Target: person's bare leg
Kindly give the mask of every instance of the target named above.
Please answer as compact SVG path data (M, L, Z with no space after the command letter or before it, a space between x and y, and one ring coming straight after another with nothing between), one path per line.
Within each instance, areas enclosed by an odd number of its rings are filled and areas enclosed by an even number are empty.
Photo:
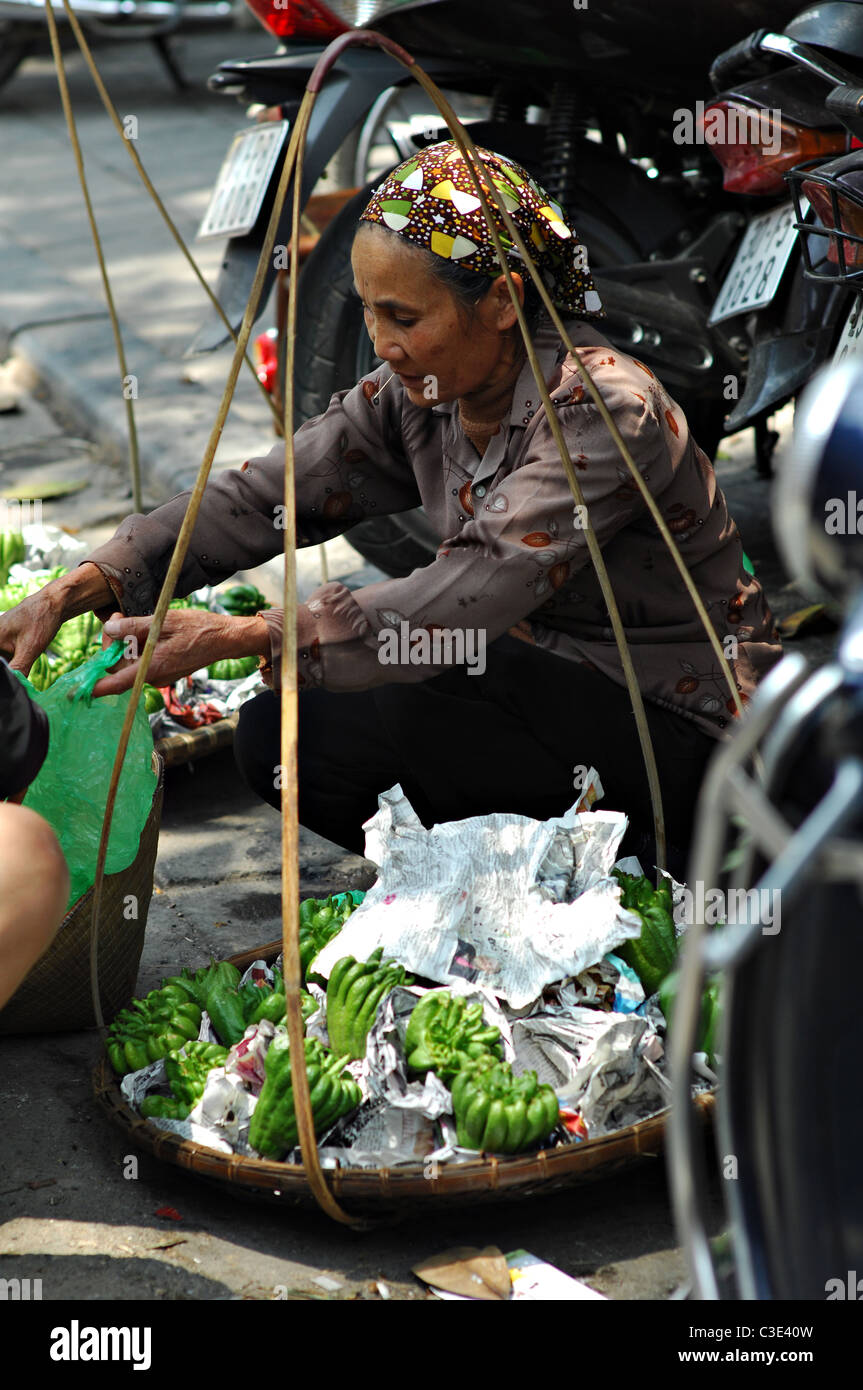
M0 1008L6 1003L33 966L49 947L65 914L70 885L68 868L54 831L40 815L25 806L0 802Z

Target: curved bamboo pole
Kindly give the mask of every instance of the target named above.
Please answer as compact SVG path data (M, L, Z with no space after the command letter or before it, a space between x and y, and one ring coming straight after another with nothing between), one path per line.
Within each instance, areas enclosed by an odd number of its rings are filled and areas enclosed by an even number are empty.
M64 64L51 0L44 0L50 39L63 108L101 275L113 331L125 402L128 428L131 483L134 506L137 512L143 511L137 435L131 395L127 393L125 385L128 374L123 342L106 265L85 175L83 159L70 99Z
M435 102L465 158L491 232L551 427L575 501L584 506L581 491L547 392L491 212L476 173L482 168L473 142L433 82L400 46L372 31L351 31L329 45L311 76L284 161L277 194L219 411L176 543L135 680L109 788L97 866L91 936L91 977L97 1021L104 1028L98 996L97 953L98 917L106 849L118 780L140 691L189 542L251 328L288 183L296 165L291 268L295 271L298 242L301 151L313 102L324 75L346 45L356 43L383 48L409 69ZM365 1224L344 1213L330 1193L320 1168L309 1103L299 999L298 917L293 905L298 901L296 762L297 738L296 628L291 606L295 601L295 522L293 502L294 456L292 421L293 353L296 319L296 275L292 273L289 296L285 414L285 485L286 509L285 630L281 667L282 728L280 753L287 776L282 812L283 884L283 949L292 1073L304 1166L318 1202L333 1218L356 1227ZM724 657L700 596L607 408L563 325L496 188L491 191L508 230L538 288L545 305L592 396L671 553L724 669ZM649 779L653 751L625 637L598 543L587 526L586 539L611 615L617 614L616 635L636 714L640 708L644 731L642 743ZM661 800L654 799L657 839L661 838Z
M273 208L222 398L156 605L146 643L141 656L119 741L106 800L106 809L99 846L94 884L90 947L91 986L95 1018L100 1029L105 1030L98 985L98 925L107 848L120 773L125 756L138 703L152 656L192 535L214 455L222 432L260 296L298 146L298 133L295 127L287 150Z
M281 813L283 966L293 1094L303 1166L316 1200L328 1216L341 1223L362 1229L369 1223L346 1213L327 1186L320 1163L305 1060L304 1025L301 1010L302 973L299 950L299 843L297 757L298 736L296 615L296 539L293 407L293 345L295 340L303 150L315 94L307 89L296 120L297 147L292 208L291 263L286 337L288 348L284 395L285 480L284 485L285 511L283 610L283 636L280 678L281 689L280 760L284 774Z
M237 335L216 296L207 282L149 177L134 147L134 142L126 137L116 108L113 103L96 65L85 36L69 0L62 0L67 18L103 104L116 129L147 191L150 195L179 248L236 345ZM260 378L250 357L244 352L244 359L276 421L280 418L276 405Z

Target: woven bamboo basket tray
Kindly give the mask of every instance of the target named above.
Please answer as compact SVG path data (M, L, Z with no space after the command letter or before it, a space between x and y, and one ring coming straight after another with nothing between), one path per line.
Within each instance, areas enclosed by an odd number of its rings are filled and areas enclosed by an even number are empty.
M648 1119L594 1139L512 1157L491 1157L455 1164L438 1164L436 1176L427 1176L422 1163L386 1168L342 1168L324 1170L334 1196L347 1212L358 1216L384 1216L432 1210L444 1203L453 1206L527 1198L549 1194L591 1179L602 1178L641 1159L658 1157L663 1151L667 1109ZM318 1207L302 1165L223 1153L159 1128L145 1120L124 1101L117 1076L104 1056L93 1072L94 1097L114 1124L122 1128L130 1141L160 1159L217 1184L232 1195L251 1197L285 1207ZM280 940L230 958L243 971L256 959L273 960L282 949ZM713 1115L714 1097L712 1092L699 1095L696 1106L706 1123Z
M233 743L234 734L239 718L239 713L237 712L196 729L191 729L166 735L154 741L156 750L162 757L165 767L173 766L189 762L212 753Z
M0 1034L44 1033L77 1030L95 1026L90 979L90 935L93 891L92 887L69 909L48 952L41 958L0 1013ZM104 877L98 954L100 995L103 1011L108 1017L128 1004L134 991L144 940L158 844L163 788L163 762L154 749L152 766L158 777L150 811L142 833L136 858L125 870ZM137 896L138 919L127 920L123 912L126 895Z

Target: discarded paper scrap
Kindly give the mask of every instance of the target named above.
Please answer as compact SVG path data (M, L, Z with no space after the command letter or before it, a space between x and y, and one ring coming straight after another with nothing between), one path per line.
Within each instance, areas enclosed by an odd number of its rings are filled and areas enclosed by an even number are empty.
M498 1297L516 1301L582 1301L605 1300L605 1296L581 1281L573 1278L527 1251L520 1249L501 1257L511 1291ZM459 1251L449 1251L414 1268L413 1272L430 1284L436 1294L445 1301L472 1299L490 1299L494 1295L455 1288L456 1281L446 1284L435 1265L437 1260L442 1262L445 1270L451 1268L470 1268L473 1262L467 1259L463 1265L448 1266L445 1262L455 1256ZM477 1253L484 1255L491 1251L500 1254L495 1247Z
M435 1289L467 1298L489 1301L510 1299L512 1286L507 1261L500 1249L490 1245L480 1250L474 1247L462 1246L450 1249L423 1261L413 1267L412 1272Z

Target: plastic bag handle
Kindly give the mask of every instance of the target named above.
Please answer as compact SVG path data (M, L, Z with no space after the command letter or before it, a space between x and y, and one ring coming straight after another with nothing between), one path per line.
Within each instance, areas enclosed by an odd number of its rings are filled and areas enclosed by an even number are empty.
M123 639L118 638L107 648L97 654L70 674L70 680L65 695L68 700L76 702L84 701L89 708L92 700L92 693L95 685L123 656L125 644Z

